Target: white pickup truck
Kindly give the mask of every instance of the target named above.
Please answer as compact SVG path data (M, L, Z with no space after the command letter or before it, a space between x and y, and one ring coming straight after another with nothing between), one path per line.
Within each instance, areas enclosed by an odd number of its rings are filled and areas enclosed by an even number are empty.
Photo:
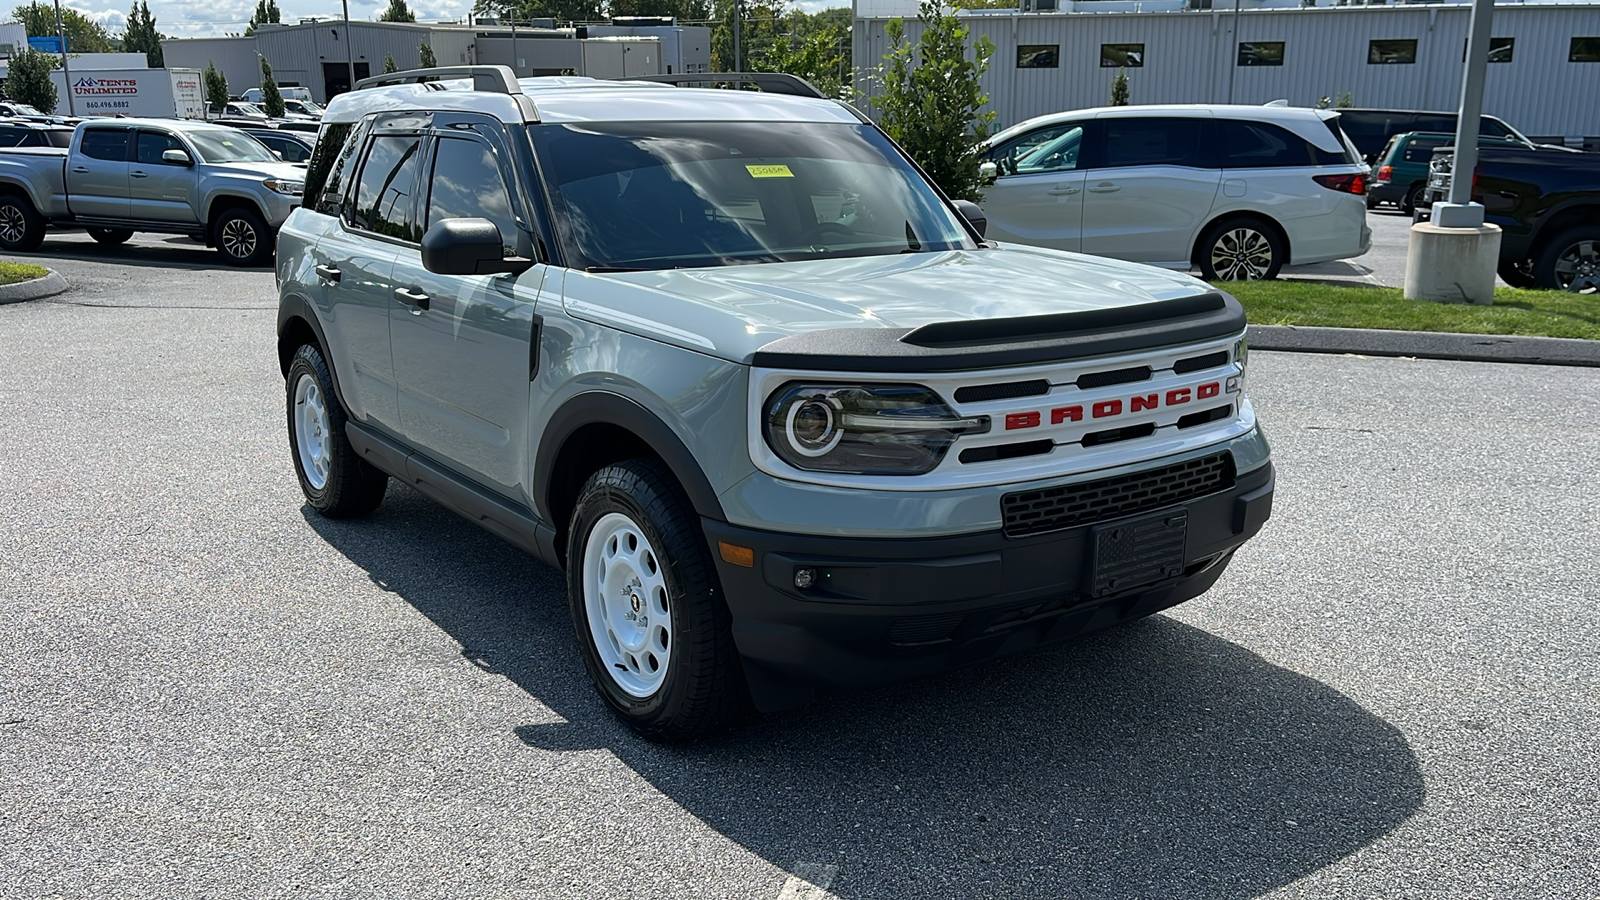
M237 129L201 122L152 119L115 118L81 122L68 148L16 148L0 150L0 248L13 253L38 250L48 225L82 226L102 244L121 244L136 231L187 234L218 248L225 262L239 266L261 265L272 259L276 231L301 200L305 170L284 162L256 139Z

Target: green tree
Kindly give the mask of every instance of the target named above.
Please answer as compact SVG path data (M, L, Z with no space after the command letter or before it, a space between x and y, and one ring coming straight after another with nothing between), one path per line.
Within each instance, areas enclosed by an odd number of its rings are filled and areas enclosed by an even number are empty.
M245 31L246 36L253 35L258 25L265 23L281 23L281 13L275 0L259 0L256 9L253 13Z
M147 1L134 2L130 9L122 42L122 52L145 52L148 65L153 68L160 68L164 66L164 60L161 42L163 37L156 28L155 20L149 9Z
M595 22L604 20L602 0L476 0L474 11L480 15L497 16L506 21L514 18L519 24L533 18L552 18L558 23L573 22Z
M379 17L379 21L392 22L412 23L416 22L416 18L404 0L390 0L389 5Z
M916 44L906 39L904 20L895 18L886 25L891 47L878 71L883 93L872 99L882 112L882 126L951 198L981 199L978 147L988 136L997 113L987 107L988 98L979 85L993 51L993 44L985 37L976 41L969 59L966 43L969 31L940 0L923 0L918 18L924 28Z
M229 98L229 90L225 75L214 67L213 62L209 61L203 73L203 89L207 105L217 116L222 114Z
M386 54L382 69L383 74L393 73L398 71L398 66L391 52Z
M1117 75L1113 79L1111 90L1110 106L1129 106L1129 82L1124 68L1119 67Z
M959 9L1011 9L1020 7L1018 0L951 0L950 6Z
M53 113L59 94L49 73L58 65L57 56L28 49L23 49L10 58L8 75L5 85L5 94L15 101L32 106L44 113Z
M424 42L419 45L419 64L421 68L432 68L437 66L436 58L433 50L430 44Z
M680 23L706 21L712 18L711 4L705 0L610 0L606 9L608 15L612 17L660 17L669 16L678 19Z
M286 114L286 109L281 92L275 80L271 66L263 55L258 54L261 70L261 89L262 97L261 104L263 109L270 117L281 118Z
M846 99L845 92L849 85L850 70L848 58L850 36L847 28L825 28L812 31L805 38L795 34L787 41L779 41L757 65L764 67L752 70L788 73L807 80L826 96L836 99Z
M786 10L783 0L743 0L741 64L744 71L777 71L769 60L779 46L789 44L788 27L784 20ZM733 44L733 25L735 6L734 0L717 0L711 50L713 71L726 72L735 71Z
M113 52L117 49L116 43L102 26L69 7L63 6L61 10L67 50L72 53L90 53ZM29 36L55 36L60 34L56 26L55 7L41 2L16 7L12 13L15 20L24 25Z

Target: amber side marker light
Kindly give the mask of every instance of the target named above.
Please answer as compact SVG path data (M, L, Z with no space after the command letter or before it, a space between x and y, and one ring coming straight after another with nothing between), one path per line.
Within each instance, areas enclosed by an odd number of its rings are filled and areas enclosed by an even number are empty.
M724 561L730 564L748 568L752 568L754 563L754 556L753 549L719 541L718 545L721 556Z

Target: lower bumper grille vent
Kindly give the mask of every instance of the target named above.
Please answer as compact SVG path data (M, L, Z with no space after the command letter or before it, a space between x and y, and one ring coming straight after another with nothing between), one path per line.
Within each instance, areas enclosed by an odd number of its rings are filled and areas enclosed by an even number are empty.
M1229 488L1234 484L1235 472L1231 454L1223 452L1151 470L1083 483L1004 495L1002 499L1003 529L1006 536L1016 538L1085 525L1185 502Z

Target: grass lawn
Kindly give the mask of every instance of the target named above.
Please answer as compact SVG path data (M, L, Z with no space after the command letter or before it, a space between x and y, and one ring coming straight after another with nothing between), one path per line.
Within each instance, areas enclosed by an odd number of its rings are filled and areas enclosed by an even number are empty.
M1400 288L1351 286L1278 280L1274 281L1217 283L1219 287L1241 300L1251 324L1313 326L1600 339L1600 295L1582 295L1563 292L1498 288L1492 305L1451 304L1406 300Z
M32 280L43 277L49 273L45 267L31 264L19 263L0 262L0 285Z

